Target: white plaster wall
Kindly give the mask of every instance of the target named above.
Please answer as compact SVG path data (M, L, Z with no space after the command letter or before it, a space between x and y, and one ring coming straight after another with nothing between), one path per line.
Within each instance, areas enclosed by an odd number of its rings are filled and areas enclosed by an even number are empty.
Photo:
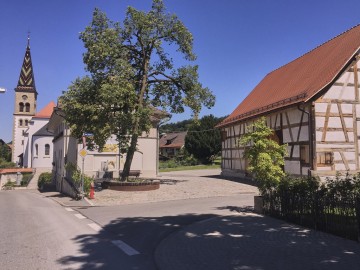
M25 148L25 139L23 135L23 129L24 131L29 127L25 127L23 123L22 127L19 126L19 120L22 119L24 124L27 119L30 123L32 116L21 116L15 115L17 116L14 116L13 138L13 152L12 161L16 163L17 162L19 162L19 158L18 156L24 152ZM24 141L24 144L22 144L22 141Z
M138 150L139 151L135 152L131 167L131 170L141 170L141 177L155 177L157 172L157 133L156 129L151 129L149 135L145 137L140 137L138 140ZM84 163L84 170L87 175L92 176L97 174L97 172L101 170L101 162L113 160L115 164L114 172L118 170L119 163L118 156L118 149L119 148L115 147L113 152L104 152L92 151L88 150L88 154L85 158ZM81 169L82 165L82 158L78 154L82 148L82 144L77 144L77 148L76 151L70 150L72 154L77 156L77 164ZM107 140L106 144L111 145L117 146L117 142L114 135ZM123 155L120 160L120 169L123 169L124 164L126 159L126 155ZM156 137L150 137L151 134Z
M310 168L311 167L302 167L302 175L306 176L307 175L308 175Z
M285 165L284 167L286 172L291 173L289 174L293 174L300 175L301 174L300 167L300 161L293 161L285 160Z
M294 145L293 150L293 157L295 158L300 157L300 146L298 145ZM289 151L288 149L288 153L290 153Z
M32 156L30 152L30 161L32 157L31 167L35 168L52 168L53 154L53 145L52 141L53 137L33 137L32 150ZM49 144L50 148L49 155L45 155L45 144ZM35 145L37 144L38 146L38 154L36 157L35 149Z

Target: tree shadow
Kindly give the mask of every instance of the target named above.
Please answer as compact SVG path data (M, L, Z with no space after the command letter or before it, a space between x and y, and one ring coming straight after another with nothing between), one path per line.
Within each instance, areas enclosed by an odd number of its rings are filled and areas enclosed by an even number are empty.
M175 236L164 240L157 249L156 254L160 269L167 269L176 270L185 269L208 270L227 269L272 270L277 269L281 270L286 269L302 270L307 269L345 269L358 270L360 263L360 245L356 242L343 239L324 233L285 223L282 221L253 214L246 214L217 218L210 223L201 223L194 226L190 226L179 232Z
M160 179L159 178L160 184L165 185L163 184L170 185L175 185L179 183L186 182L189 180L183 180L167 179Z
M224 206L222 207L218 207L215 209L222 210L228 210L232 212L243 213L253 213L254 211L254 207L252 206L238 207L240 206Z
M148 217L120 218L113 220L104 226L102 230L95 234L84 234L71 239L74 242L80 247L81 256L71 255L60 258L58 261L65 269L73 269L74 265L78 269L136 269L153 270L158 269L154 259L154 252L156 248L163 239L187 225L210 218L217 216L209 214L202 215L190 214L176 216ZM128 255L112 242L118 240L120 240L133 248L141 254L131 256ZM86 214L86 208L82 207L83 213Z
M256 187L258 187L257 182L252 179L248 177L232 177L220 175L205 175L207 176L202 176L200 177L208 178L212 178L217 179L226 180L234 182L239 183L250 185Z
M58 262L69 269L76 265L78 269L143 269L150 270L161 269L182 270L255 269L296 269L337 269L358 270L360 263L360 246L357 242L347 240L324 233L289 224L279 220L250 213L251 207L226 206L217 208L221 210L227 209L240 214L225 216L221 216L210 214L187 214L175 216L119 218L112 220L97 233L80 235L71 240L80 245L81 256L68 256L61 258ZM113 240L120 240L135 249L139 254L130 256L113 244Z

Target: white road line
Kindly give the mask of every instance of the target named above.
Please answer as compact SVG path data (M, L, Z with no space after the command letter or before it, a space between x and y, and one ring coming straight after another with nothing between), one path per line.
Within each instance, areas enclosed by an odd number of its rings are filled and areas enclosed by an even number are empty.
M95 223L91 223L87 225L97 232L101 231L102 229L102 227Z
M80 214L75 214L75 216L79 219L86 219L86 217Z
M70 212L75 211L71 208L65 208L65 210Z
M141 254L140 253L124 242L120 240L113 240L112 243L122 250L125 253L130 256L135 255Z

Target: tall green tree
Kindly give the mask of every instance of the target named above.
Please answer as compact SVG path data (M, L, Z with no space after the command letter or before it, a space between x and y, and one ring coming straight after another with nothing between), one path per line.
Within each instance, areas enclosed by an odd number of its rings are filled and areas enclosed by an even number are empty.
M248 171L252 172L259 184L259 189L261 194L270 189L276 186L285 175L282 166L284 166L284 158L287 153L286 145L280 145L274 140L272 138L274 131L266 125L266 120L263 116L252 125L247 127L247 132L242 137L239 142L240 145L245 146L244 156L248 159L249 163Z
M185 107L189 107L196 118L203 105L209 108L214 105L215 99L210 90L202 86L198 79L198 65L188 65L176 68L167 50L176 48L178 53L190 62L196 59L193 49L193 37L176 15L167 13L162 0L153 0L152 7L149 12L140 11L128 6L125 19L122 24L109 20L105 14L98 9L94 11L92 22L80 35L86 49L83 60L90 75L76 80L62 97L62 105L74 136L80 138L84 131L94 133L93 139L89 140L89 144L94 143L102 148L110 134L115 134L122 152L127 152L122 181L128 177L133 156L137 146L138 137L144 132L148 132L151 126L152 107L162 108L173 113L182 113Z
M5 160L3 161L10 162L11 160L11 150L7 144L2 144L0 141L0 159Z
M201 118L198 122L193 124L190 129L185 139L185 149L202 163L205 164L211 163L216 156L220 153L221 149L221 137L219 129L215 129L215 126L225 118L217 118L212 115L208 115Z

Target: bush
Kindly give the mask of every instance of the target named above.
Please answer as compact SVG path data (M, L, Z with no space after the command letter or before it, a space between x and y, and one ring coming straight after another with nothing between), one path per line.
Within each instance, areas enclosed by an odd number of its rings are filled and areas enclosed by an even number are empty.
M40 174L38 182L38 188L40 188L40 189L46 184L51 184L52 182L52 173L46 172L41 174Z
M27 186L31 179L33 175L32 173L24 173L22 177L21 184L21 186Z
M7 161L4 159L0 157L0 169L7 168L15 168L16 166L16 164L12 162Z
M331 200L340 200L345 199L343 200L352 199L360 196L360 173L355 175L351 175L348 173L344 176L338 173L335 178L327 178L325 183L321 187L321 191L325 196Z
M76 165L72 163L68 163L66 166L66 169L70 171L72 180L73 180L77 187L81 187L81 172ZM88 176L84 174L83 176L84 182L84 191L85 195L88 195L90 191L91 183L93 182L93 178Z

